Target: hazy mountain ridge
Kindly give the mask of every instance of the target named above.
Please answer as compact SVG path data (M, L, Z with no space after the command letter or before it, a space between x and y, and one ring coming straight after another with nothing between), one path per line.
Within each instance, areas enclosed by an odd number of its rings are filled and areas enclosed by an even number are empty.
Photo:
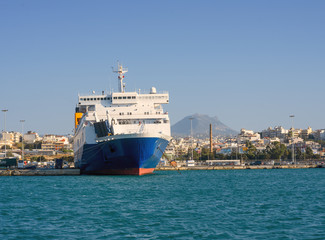
M205 137L209 136L209 125L212 124L212 130L213 136L221 136L219 135L225 136L236 135L238 132L232 129L223 123L217 118L219 117L211 117L207 115L199 114L192 114L194 115L187 116L175 124L171 127L172 136L190 136L191 128L191 122L190 118L193 118L192 123L192 128L193 136L198 137Z

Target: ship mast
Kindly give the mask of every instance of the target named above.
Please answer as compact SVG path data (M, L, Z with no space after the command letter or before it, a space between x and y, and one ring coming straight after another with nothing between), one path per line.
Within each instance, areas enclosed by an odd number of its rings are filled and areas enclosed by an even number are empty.
M125 83L123 83L124 75L124 73L128 72L128 69L127 68L123 68L122 63L121 65L118 61L117 68L118 69L113 69L113 70L114 73L118 73L119 74L118 78L118 82L119 92L120 92L124 93L125 91Z

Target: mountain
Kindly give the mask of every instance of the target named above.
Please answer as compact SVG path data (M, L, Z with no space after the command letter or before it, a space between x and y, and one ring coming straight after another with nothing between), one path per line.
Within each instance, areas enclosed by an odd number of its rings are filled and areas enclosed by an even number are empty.
M238 134L239 133L224 124L216 117L211 117L207 115L197 114L192 114L194 115L187 116L175 124L171 127L172 136L190 136L191 134L191 122L190 118L194 118L192 120L192 128L193 136L198 137L208 137L209 135L209 125L212 124L212 130L213 136L229 136Z

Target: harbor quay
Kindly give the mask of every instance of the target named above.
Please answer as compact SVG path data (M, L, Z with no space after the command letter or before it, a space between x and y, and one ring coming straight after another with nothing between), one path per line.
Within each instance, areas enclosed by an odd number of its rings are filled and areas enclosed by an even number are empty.
M215 166L184 166L180 167L164 166L158 166L154 171L178 171L199 170L248 170L253 169L251 170L266 169L293 169L316 168L325 168L325 165L320 165L314 164L310 165L302 164L296 165L257 165L253 166L253 165L249 166L245 165L237 165ZM65 169L21 169L15 168L17 169L0 169L0 176L76 176L80 175L80 169L73 168Z
M262 169L293 169L314 168L324 168L325 166L313 164L314 165L273 165L275 166L269 165L261 165L249 166L243 165L235 166L237 165L217 166L185 166L179 167L165 166L161 166L155 169L157 171L165 171L176 170L180 171L193 170L235 170Z
M80 169L33 169L20 169L16 168L14 169L4 169L0 170L0 176L71 176L80 175Z

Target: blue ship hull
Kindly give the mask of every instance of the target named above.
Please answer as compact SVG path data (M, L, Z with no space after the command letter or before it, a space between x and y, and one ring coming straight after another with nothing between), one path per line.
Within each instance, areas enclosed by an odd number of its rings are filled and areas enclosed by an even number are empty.
M106 141L95 144L86 144L76 153L75 160L76 165L79 165L82 174L114 174L121 175L125 174L130 175L140 175L152 173L159 161L169 142L166 139L153 137L136 137L134 138L123 138Z

